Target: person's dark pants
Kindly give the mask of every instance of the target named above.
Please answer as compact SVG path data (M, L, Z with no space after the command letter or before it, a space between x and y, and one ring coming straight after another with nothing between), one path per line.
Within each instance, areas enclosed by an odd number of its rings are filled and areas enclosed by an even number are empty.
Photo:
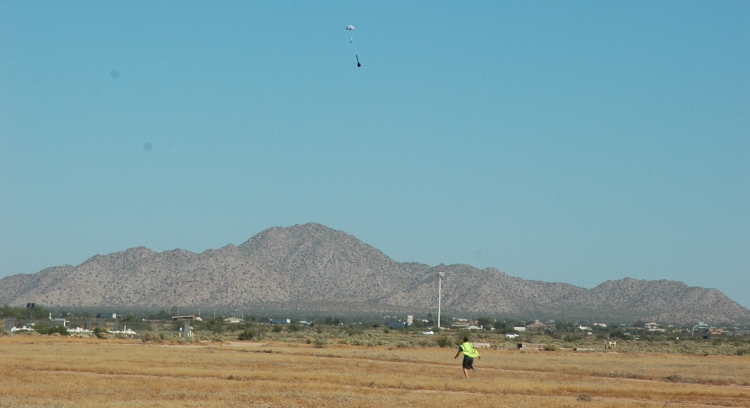
M463 362L462 367L463 365L463 369L469 369L474 370L473 363L474 359L470 357L466 356L464 356Z

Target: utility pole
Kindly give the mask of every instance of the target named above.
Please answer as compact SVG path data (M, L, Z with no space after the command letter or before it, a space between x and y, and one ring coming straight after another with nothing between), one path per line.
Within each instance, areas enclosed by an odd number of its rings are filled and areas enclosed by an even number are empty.
M442 279L445 275L445 273L444 272L440 272L437 274L439 279L438 296L438 316L437 327L440 328L441 322L441 283Z
M30 320L33 321L33 310L35 307L35 303L27 303L26 306L26 308L28 308L30 312Z

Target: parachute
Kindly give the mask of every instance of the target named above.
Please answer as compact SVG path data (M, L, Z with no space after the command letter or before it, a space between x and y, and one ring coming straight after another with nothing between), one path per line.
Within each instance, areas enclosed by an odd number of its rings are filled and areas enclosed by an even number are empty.
M351 37L350 40L350 44L352 44L355 52L355 56L357 63L357 67L361 67L361 65L358 59L358 55L356 49L356 45L354 44L353 37ZM352 25L349 25L344 28L348 31L352 31L356 28Z

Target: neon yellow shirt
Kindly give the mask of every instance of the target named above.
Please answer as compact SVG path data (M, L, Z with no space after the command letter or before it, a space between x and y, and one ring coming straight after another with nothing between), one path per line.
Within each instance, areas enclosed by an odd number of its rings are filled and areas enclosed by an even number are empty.
M471 358L475 358L479 356L479 352L475 349L474 348L472 343L468 342L464 342L460 347L461 352L466 356Z

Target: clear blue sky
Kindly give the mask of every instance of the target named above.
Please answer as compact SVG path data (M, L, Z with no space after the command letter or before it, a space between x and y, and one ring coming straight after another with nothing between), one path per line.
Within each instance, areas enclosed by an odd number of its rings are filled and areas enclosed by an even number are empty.
M315 222L350 233L398 261L494 267L513 276L592 287L612 278L680 280L692 286L714 287L750 308L750 1L497 2L287 2L107 1L31 2L0 0L0 276L28 273L142 245L158 251L180 248L196 252L242 242L268 227ZM353 34L362 68L357 68L347 24L357 26Z

